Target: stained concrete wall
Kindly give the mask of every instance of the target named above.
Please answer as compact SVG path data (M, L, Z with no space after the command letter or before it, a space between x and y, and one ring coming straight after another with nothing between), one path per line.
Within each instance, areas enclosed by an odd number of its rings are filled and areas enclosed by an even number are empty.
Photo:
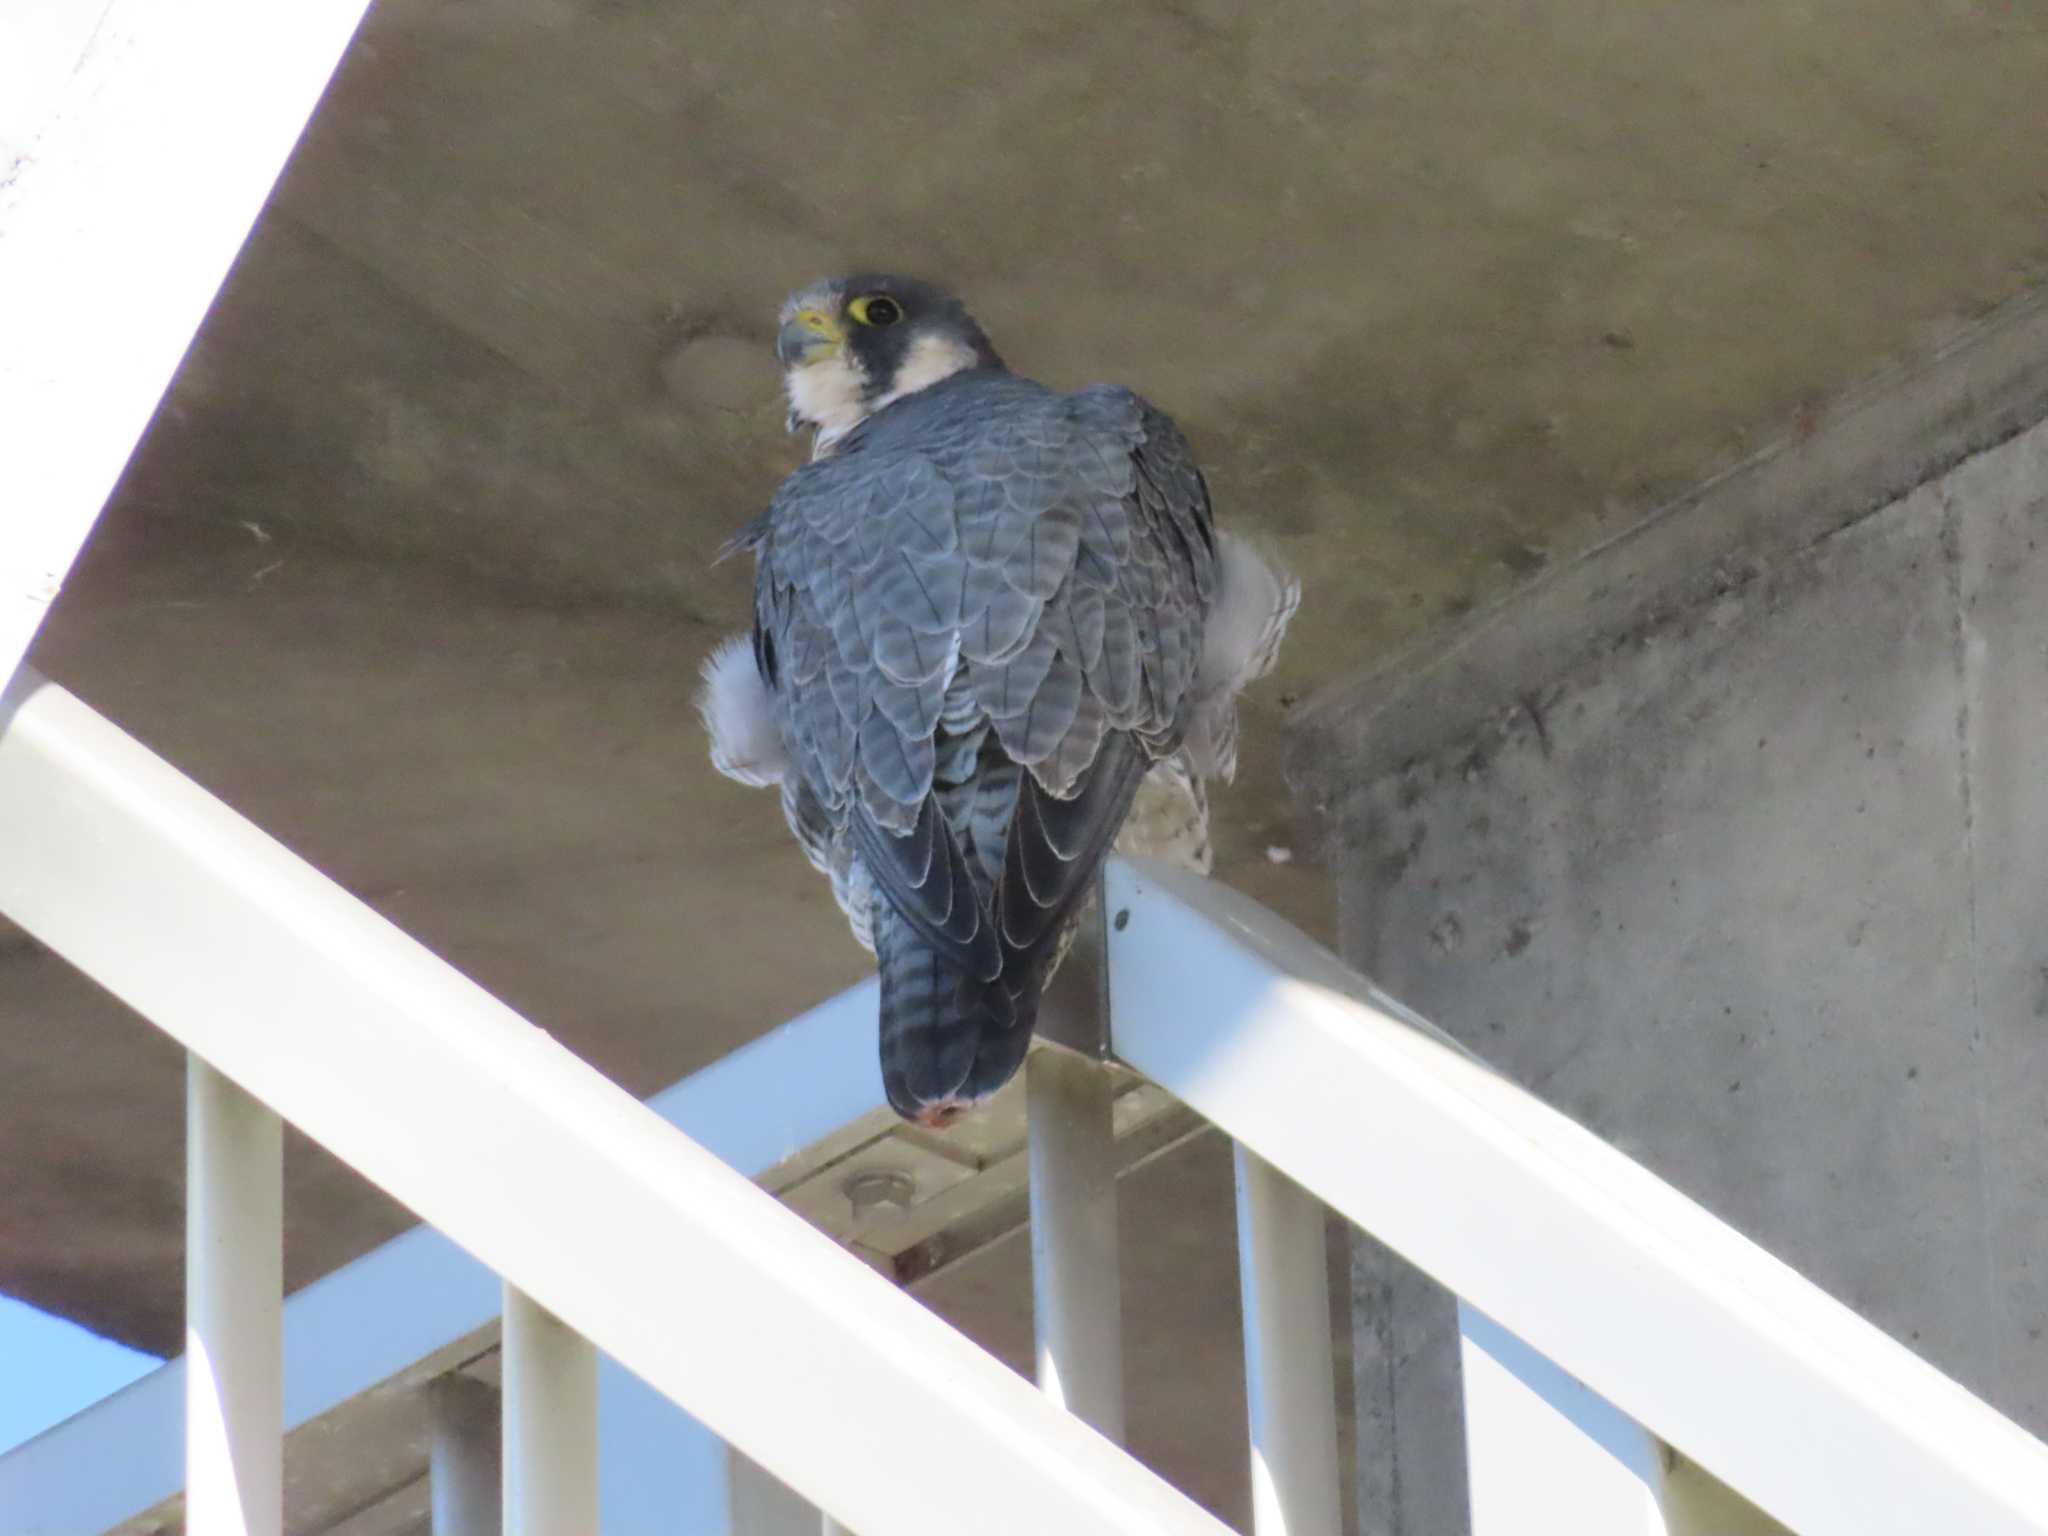
M1555 676L1521 678L1471 724L1398 761L1385 745L1300 774L1331 817L1340 866L1343 945L1353 961L1542 1096L1627 1151L2035 1432L2048 1435L2048 422L1976 454L1897 499L1764 560L1725 560L1720 579L1631 628L1590 636ZM1443 1536L1465 1525L1451 1309L1440 1291L1366 1240L1354 1252L1363 1536ZM1530 629L1570 624L1555 590L1530 594Z

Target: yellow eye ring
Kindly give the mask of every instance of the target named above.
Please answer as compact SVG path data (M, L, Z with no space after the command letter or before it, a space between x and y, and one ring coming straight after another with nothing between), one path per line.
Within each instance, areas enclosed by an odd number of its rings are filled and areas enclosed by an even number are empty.
M878 327L893 325L903 318L902 308L896 300L885 295L873 294L855 298L847 305L847 313L856 322L865 326Z

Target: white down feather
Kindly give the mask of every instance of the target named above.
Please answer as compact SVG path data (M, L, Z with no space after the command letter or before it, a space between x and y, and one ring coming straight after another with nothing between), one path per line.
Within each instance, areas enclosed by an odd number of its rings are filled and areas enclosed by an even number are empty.
M741 634L724 639L704 661L696 703L710 738L712 763L719 772L743 784L760 787L781 782L790 767L787 752L774 719L771 696L758 672L749 635Z

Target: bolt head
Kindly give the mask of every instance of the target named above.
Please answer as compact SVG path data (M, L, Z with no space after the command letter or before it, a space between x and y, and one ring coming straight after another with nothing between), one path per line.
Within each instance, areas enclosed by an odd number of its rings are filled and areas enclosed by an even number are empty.
M916 1191L915 1181L910 1174L899 1170L871 1170L853 1173L842 1182L841 1189L849 1203L853 1217L857 1219L881 1209L907 1211L912 1205Z

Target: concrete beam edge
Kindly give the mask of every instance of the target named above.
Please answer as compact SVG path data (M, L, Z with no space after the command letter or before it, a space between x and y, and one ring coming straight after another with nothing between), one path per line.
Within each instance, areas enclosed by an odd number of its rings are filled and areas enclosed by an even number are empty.
M1489 722L1534 707L1558 680L1607 649L1727 592L1887 506L1906 492L2048 417L2048 291L2033 291L2001 306L1926 360L1885 370L1837 401L1811 431L1798 430L1445 630L1438 630L1365 672L1323 687L1289 725L1285 769L1290 786L1328 834L1349 788L1458 744Z

